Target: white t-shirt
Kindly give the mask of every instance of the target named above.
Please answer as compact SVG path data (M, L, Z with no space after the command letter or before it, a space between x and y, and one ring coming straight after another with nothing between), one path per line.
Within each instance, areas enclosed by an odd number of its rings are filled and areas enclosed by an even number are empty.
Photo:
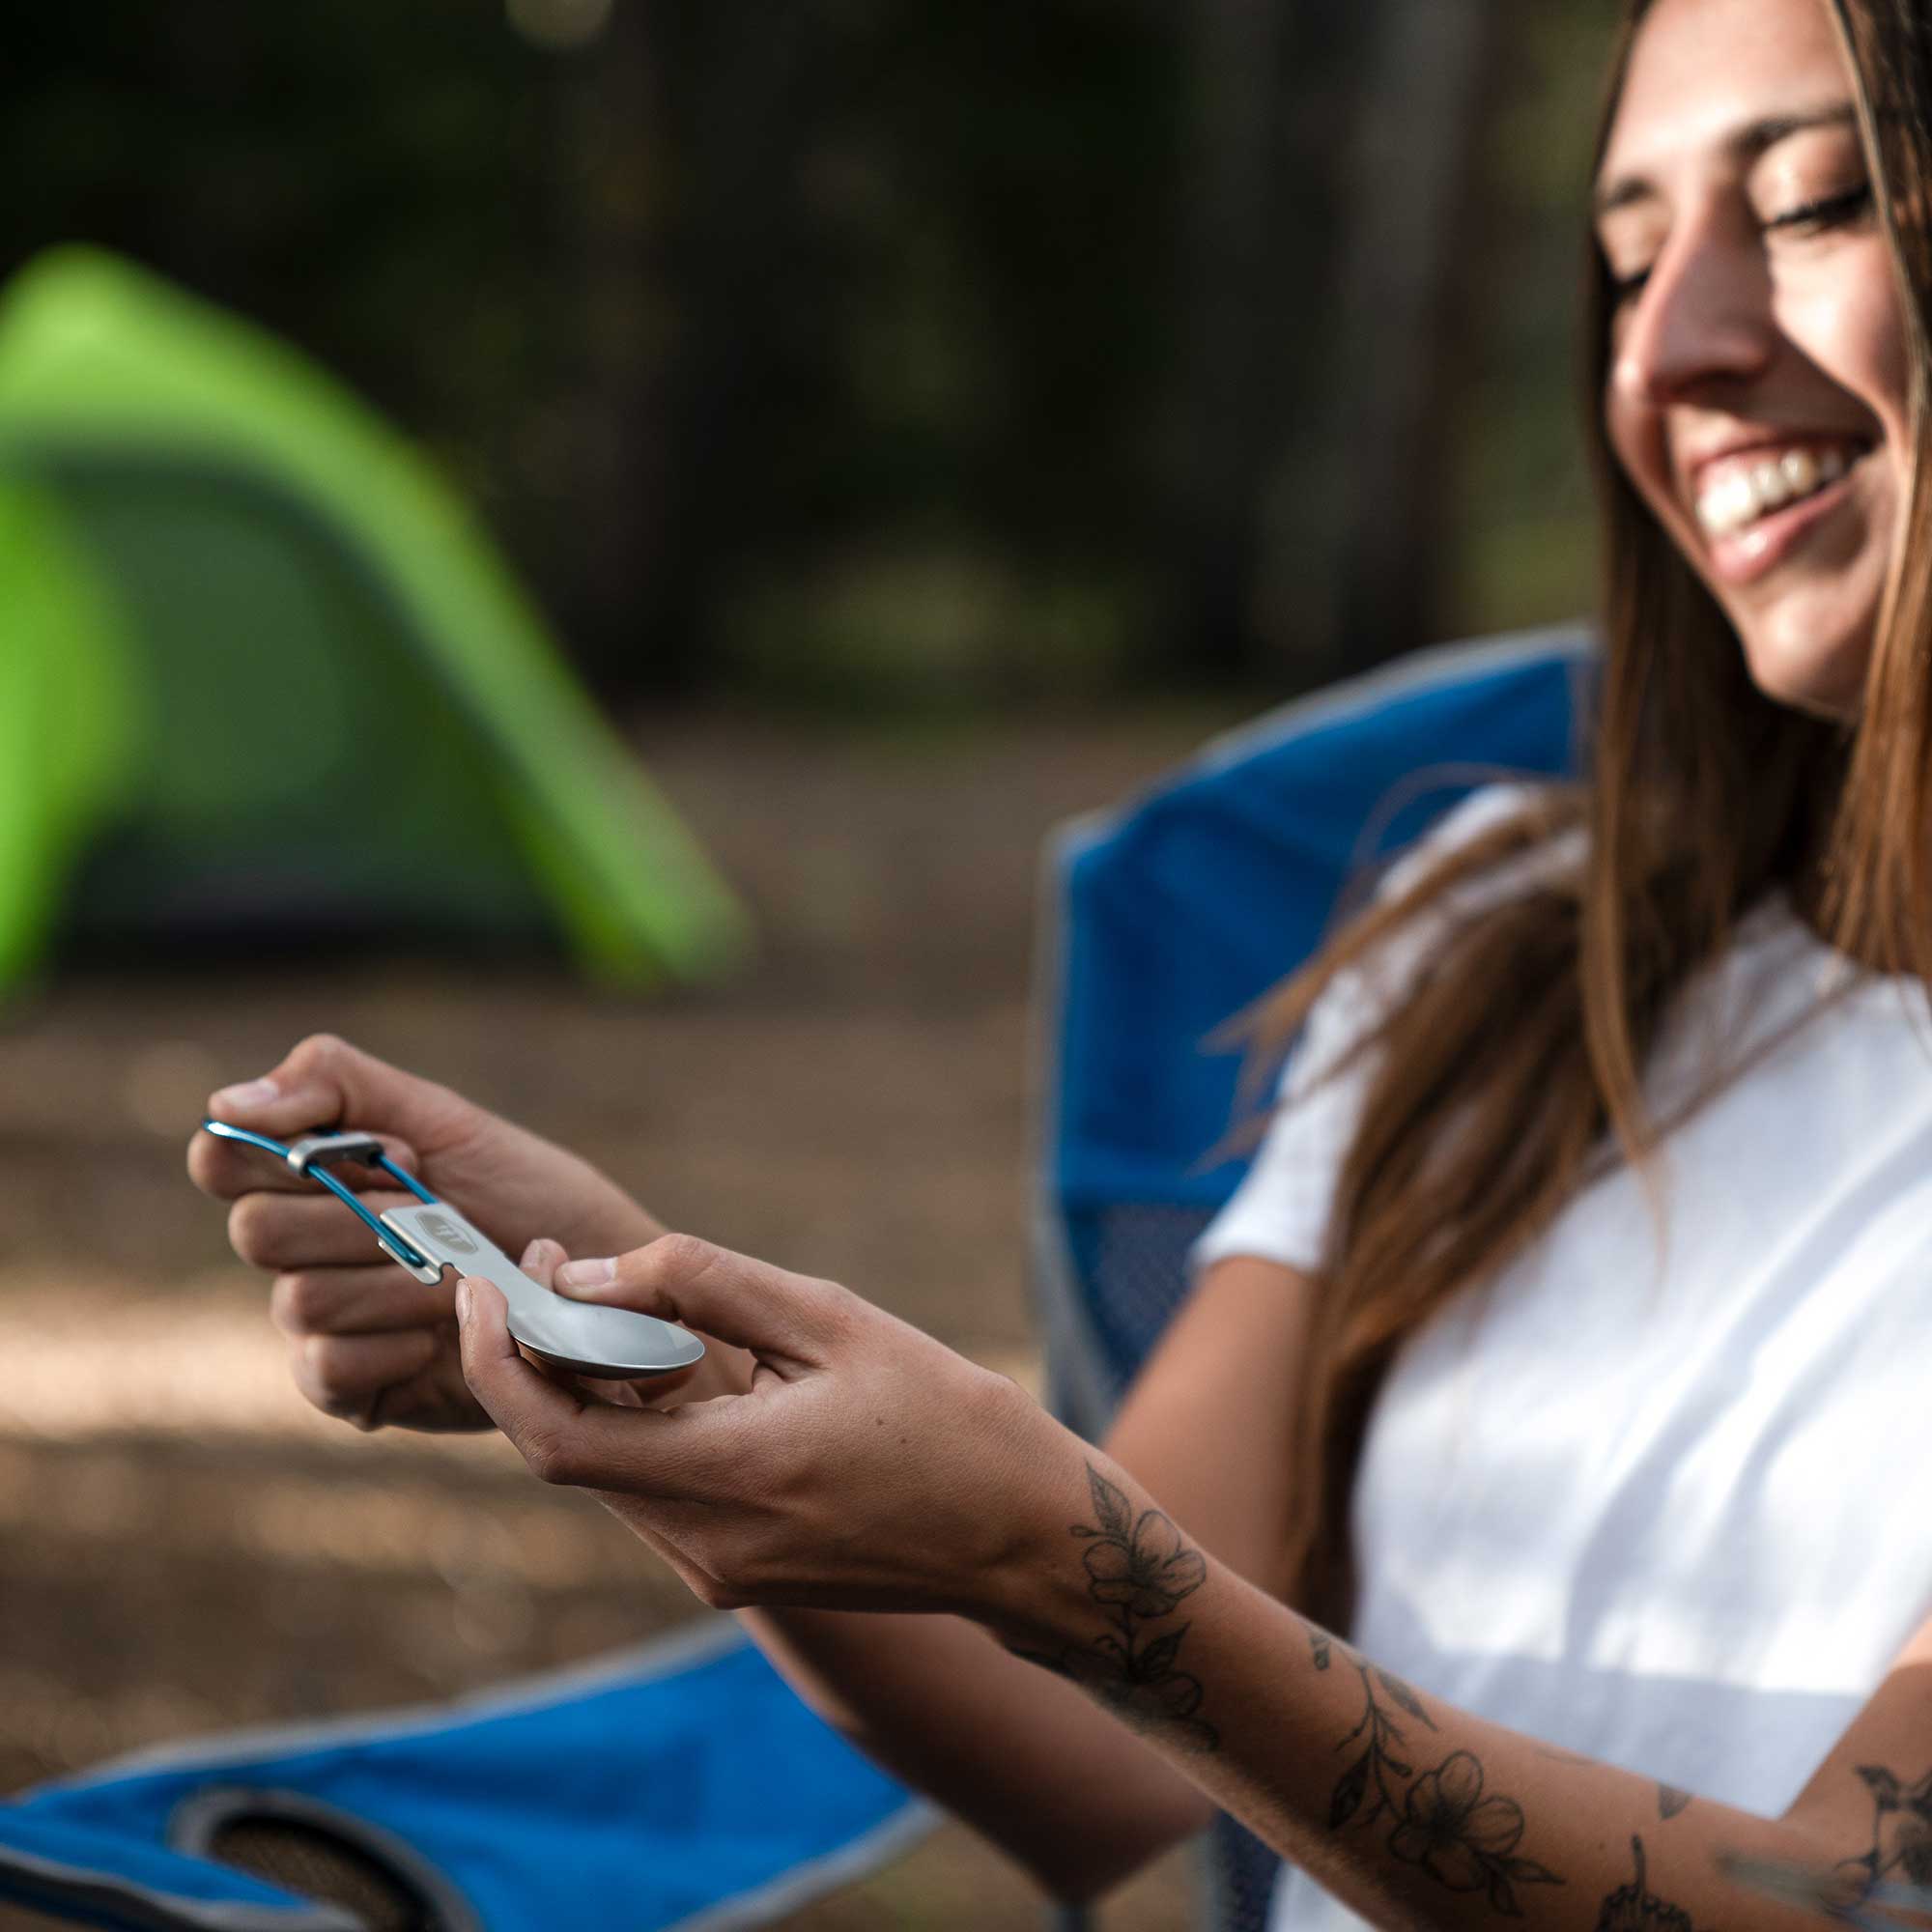
M1562 1747L1766 1815L1785 1809L1932 1606L1932 1535L1922 1492L1932 1447L1932 1015L1917 980L1858 979L1775 895L1743 921L1735 948L1682 994L1646 1073L1647 1096L1662 1113L1703 1072L1714 1033L1742 1049L1818 1010L1665 1142L1667 1242L1662 1253L1637 1176L1622 1166L1581 1192L1534 1248L1435 1318L1400 1350L1372 1416L1353 1505L1361 1590L1352 1638L1368 1656L1442 1699ZM1200 1242L1198 1262L1241 1252L1317 1269L1333 1181L1370 1067L1359 1066L1301 1102L1309 1072L1358 1033L1370 999L1396 993L1400 959L1326 993L1284 1079L1285 1103L1243 1188ZM1361 1921L1292 1871L1276 1892L1273 1932L1353 1927ZM1474 795L1434 837L1446 843L1507 810L1518 794L1500 786Z

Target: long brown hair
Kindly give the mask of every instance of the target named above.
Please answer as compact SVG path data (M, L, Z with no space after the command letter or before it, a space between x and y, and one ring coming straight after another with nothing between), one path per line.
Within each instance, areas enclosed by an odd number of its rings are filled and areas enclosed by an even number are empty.
M1609 448L1602 412L1609 363L1611 286L1593 237L1587 266L1585 422L1603 523L1602 661L1581 783L1540 789L1521 810L1436 864L1406 892L1356 916L1265 1005L1254 1032L1261 1052L1279 1054L1328 982L1423 913L1443 925L1401 1000L1350 1058L1374 1055L1363 1109L1339 1178L1314 1325L1299 1380L1285 1580L1291 1598L1327 1622L1347 1624L1353 1602L1350 1497L1372 1405L1397 1348L1461 1291L1492 1274L1537 1237L1605 1159L1630 1160L1651 1183L1662 1124L1645 1109L1642 1072L1673 996L1728 946L1741 914L1778 885L1856 961L1932 979L1932 521L1926 384L1932 357L1932 13L1924 0L1832 0L1855 81L1874 193L1896 261L1913 367L1914 487L1856 731L1776 704L1754 686L1731 625L1632 487ZM1577 864L1476 915L1447 918L1454 889L1572 830L1582 832ZM1597 151L1601 159L1646 0L1628 0L1609 67Z

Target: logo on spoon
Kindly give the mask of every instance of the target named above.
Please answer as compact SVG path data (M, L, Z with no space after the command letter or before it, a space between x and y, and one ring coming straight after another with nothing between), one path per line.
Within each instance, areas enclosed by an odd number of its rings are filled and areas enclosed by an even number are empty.
M417 1218L424 1233L456 1253L473 1254L478 1252L477 1244L461 1229L445 1217L432 1213L423 1213Z

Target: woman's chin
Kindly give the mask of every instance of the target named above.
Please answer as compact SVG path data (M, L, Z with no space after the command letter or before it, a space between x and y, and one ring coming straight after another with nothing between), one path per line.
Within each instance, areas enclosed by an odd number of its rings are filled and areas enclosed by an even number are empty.
M1814 640L1746 639L1746 665L1753 683L1774 703L1842 724L1855 724L1862 708L1871 643L1868 636L1821 649Z

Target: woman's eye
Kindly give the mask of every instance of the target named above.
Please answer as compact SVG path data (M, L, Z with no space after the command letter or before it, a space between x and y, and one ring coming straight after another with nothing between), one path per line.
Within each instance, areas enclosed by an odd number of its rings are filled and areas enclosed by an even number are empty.
M1612 305L1620 307L1634 300L1642 292L1650 277L1651 268L1646 267L1622 272L1612 269L1607 270L1609 294Z
M1811 237L1853 226L1870 217L1875 201L1871 185L1861 182L1851 188L1792 206L1760 220L1763 233ZM1652 264L1623 270L1605 259L1605 267L1613 310L1628 307L1641 296L1652 274Z
M1869 184L1861 184L1840 193L1811 201L1784 211L1764 222L1768 230L1805 233L1819 233L1848 225L1862 218L1870 212L1874 200Z

